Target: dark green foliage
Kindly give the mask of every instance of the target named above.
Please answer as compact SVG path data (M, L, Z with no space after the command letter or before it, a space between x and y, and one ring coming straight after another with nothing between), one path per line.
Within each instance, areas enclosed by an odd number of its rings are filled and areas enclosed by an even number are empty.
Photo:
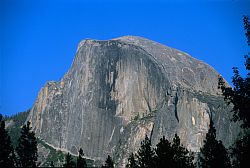
M7 131L5 129L5 121L4 121L2 116L0 113L0 167L7 167L9 168L14 167L14 163L15 157L13 148L11 144L10 136L9 136Z
M245 133L244 133L243 137L240 137L235 143L233 147L231 147L231 155L233 167L238 168L248 168L249 166L249 162L250 162L249 158L250 154L250 133L249 131Z
M133 153L129 156L128 161L128 165L127 163L126 168L169 168L194 168L193 159L194 161L193 153L190 153L180 142L180 138L179 138L176 133L172 143L169 142L165 137L161 138L159 143L157 144L155 149L153 151L151 148L151 143L150 139L146 136L144 140L141 142L141 146L138 152L137 151L136 159L133 154Z
M12 123L7 129L9 133L9 135L11 138L12 144L14 148L16 148L18 144L18 140L21 135L21 128L25 123L26 120L29 113L29 110L25 112L21 112L14 115L6 118L6 122L10 122Z
M174 151L173 151L171 143L165 138L165 136L162 137L164 138L161 138L159 143L156 146L155 152L156 154L155 158L156 166L157 167L174 167Z
M134 118L134 120L139 120L140 118L139 112Z
M75 166L75 164L72 157L70 153L68 151L68 153L65 158L65 164L62 166L65 168L74 168Z
M179 137L176 133L174 139L173 137L172 149L174 153L174 158L175 166L179 168L183 168L194 167L192 160L193 162L193 154L188 151L180 142L180 138Z
M138 151L137 158L138 162L138 166L141 168L151 168L155 167L154 160L153 161L154 155L154 150L151 149L151 141L147 136L147 134L145 138L141 143L141 146L139 150Z
M79 153L79 157L78 155L76 166L78 168L86 168L87 166L85 158L83 158L84 154L82 148L80 148Z
M16 124L20 126L23 126L25 121L26 121L28 115L30 111L31 110L26 110L28 111L20 112L19 112L11 116L6 116L5 119L6 121L9 120L7 121L12 120L16 123L14 124Z
M213 122L211 119L210 123L210 127L207 134L206 135L206 139L204 140L204 144L200 151L199 160L199 167L206 168L229 168L230 166L230 159L229 159L227 151L221 141L217 141L216 138L216 130L213 124Z
M242 125L241 126L244 130L243 136L239 135L238 137L240 137L236 141L233 147L231 147L231 154L233 162L233 166L236 167L249 167L248 162L249 164L250 148L249 142L250 136L249 130L250 128L250 71L249 73L250 67L250 57L248 53L246 56L245 54L245 66L247 73L246 77L245 78L241 76L240 75L238 69L234 67L233 70L234 74L232 83L233 81L234 88L226 87L222 77L219 78L219 88L221 88L225 100L230 104L230 103L234 105L233 110L233 121L243 121ZM250 26L249 19L248 15L243 17L244 28L248 46L250 46Z
M37 166L45 167L49 167L52 161L55 166L59 165L57 164L59 163L63 163L65 158L66 154L65 154L61 151L57 150L53 148L47 144L42 140L38 138L37 139L38 144L41 144L39 145L43 147L41 148L44 148L49 151L49 155L47 155L47 158L44 158L43 163Z
M63 152L52 147L47 144L42 140L38 138L37 137L38 144L44 148L49 151L49 155L46 156L41 164L37 166L45 167L49 167L51 163L52 161L55 167L59 166L63 163L65 162L65 158L67 154L68 153L63 153ZM94 163L94 160L89 160L91 159L84 158L86 162L88 168L89 167L93 167ZM78 155L77 157L73 155L72 157L74 162L77 162Z
M114 168L114 163L111 157L110 156L109 154L105 162L105 163L104 167L103 165L102 168Z
M50 166L51 167L55 167L53 161L51 161Z
M188 151L180 142L180 139L176 133L174 139L173 137L173 141L171 144L163 135L163 138L161 138L159 143L158 143L156 148L155 151L156 155L155 157L156 167L159 168L169 167L174 168L190 168L194 167L193 160L193 154Z
M135 161L135 157L133 153L131 153L128 159L128 165L127 163L126 168L139 168L139 167L136 160Z
M16 151L18 155L18 166L21 167L36 167L37 155L37 140L35 136L34 132L31 131L30 122L27 122L27 125L25 125L22 127L20 139L19 137L18 141L18 145L16 149Z
M234 67L233 70L234 75L233 78L232 83L233 81L234 88L228 87L225 86L225 83L222 78L223 77L219 77L219 88L221 89L225 99L228 103L228 104L232 103L234 105L233 112L233 121L237 121L242 120L243 122L242 127L245 128L250 128L250 110L249 112L250 106L250 71L249 73L250 67L250 59L249 55L245 55L245 65L247 73L246 79L240 76L238 68ZM244 22L248 44L249 46L250 44L250 28L249 19L246 15L243 20L244 20Z
M250 47L250 28L249 17L248 16L244 16L243 19L244 26L246 38L247 38L247 43Z

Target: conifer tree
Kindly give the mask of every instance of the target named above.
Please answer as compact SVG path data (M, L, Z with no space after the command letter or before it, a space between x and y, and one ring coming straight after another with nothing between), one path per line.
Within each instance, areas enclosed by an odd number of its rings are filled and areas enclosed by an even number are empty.
M128 159L128 164L127 162L126 168L139 168L137 164L137 160L136 162L135 157L133 153L131 153Z
M82 148L80 148L79 153L79 155L77 159L76 167L79 168L86 168L87 166L85 158L83 157L84 155Z
M141 143L141 146L139 150L138 151L137 158L139 167L142 168L153 168L155 167L154 160L153 161L154 157L154 152L151 147L151 141L147 136L147 134L145 138Z
M155 158L156 166L157 167L174 167L174 162L173 158L174 154L171 144L165 137L164 135L160 140L160 141L156 146L155 152L156 154Z
M5 128L5 121L4 121L2 116L0 113L0 167L6 167L10 168L14 167L14 163L15 157L13 148L11 144L10 135L9 137L8 133Z
M248 168L249 166L249 162L250 162L249 158L250 154L250 134L249 130L242 136L243 137L239 136L238 141L237 139L235 143L231 148L231 152L232 164L234 168Z
M50 167L55 167L54 164L53 160L52 162L51 160Z
M114 163L110 155L108 155L107 160L106 158L105 165L101 167L103 168L114 168Z
M159 143L156 146L155 152L156 154L155 158L156 166L158 168L170 167L173 168L192 168L194 167L193 160L193 154L186 149L180 142L180 139L178 135L176 133L173 139L173 141L171 144L163 135L163 138L161 138Z
M250 106L250 59L249 54L245 56L245 66L247 73L246 79L239 74L239 71L237 67L234 67L233 70L234 75L232 81L234 86L233 88L225 86L225 83L222 77L219 77L219 87L222 91L225 100L230 104L230 103L234 105L233 110L233 121L243 121L242 126L244 128L250 128L250 110L249 112ZM243 21L247 39L248 46L250 46L250 27L249 18L246 16L244 16Z
M238 138L235 143L231 148L231 155L233 162L233 166L243 168L248 167L250 152L250 131L249 133L250 127L250 84L250 57L249 52L245 57L245 67L247 74L245 78L241 76L237 67L232 68L234 74L232 82L234 87L233 88L225 86L225 82L224 82L222 77L219 77L219 87L222 91L224 98L228 104L233 104L233 121L242 121L243 135L238 134ZM250 24L248 16L244 16L243 19L245 34L247 41L248 46L250 46Z
M25 168L32 167L36 167L37 155L37 140L35 136L35 133L31 131L30 122L26 122L28 123L22 127L20 139L19 137L18 141L18 145L16 149L16 151L18 155L18 161L19 167L27 167Z
M180 142L180 139L178 135L176 133L175 136L173 139L172 149L174 154L174 157L175 167L180 168L190 168L194 167L193 161L194 157L193 159L193 154L186 149Z
M228 168L232 165L230 165L230 160L226 149L222 143L221 141L217 141L216 138L216 130L213 124L213 122L214 121L210 120L210 126L208 132L204 141L204 144L200 151L199 160L199 167L204 168Z
M68 152L66 156L65 157L65 163L63 165L64 168L74 168L75 166L75 164L72 157L70 153Z

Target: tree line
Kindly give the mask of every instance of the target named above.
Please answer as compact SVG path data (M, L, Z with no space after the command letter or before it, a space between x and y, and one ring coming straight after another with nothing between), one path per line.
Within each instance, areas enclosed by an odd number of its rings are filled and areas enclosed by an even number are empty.
M0 120L1 124L0 129L0 167L12 168L15 167L36 167L37 155L37 140L35 136L34 132L31 131L30 122L28 122L22 127L21 131L21 135L18 140L18 144L16 148L14 149L11 142L10 136L9 136L7 131L5 128L5 122L1 114L0 115Z
M216 139L216 130L212 118L210 121L209 129L204 141L204 144L201 148L197 158L181 144L179 136L176 133L171 142L163 136L154 149L152 147L150 138L146 136L137 152L130 154L126 168L192 168L196 167L207 168L245 168L249 167L250 145L250 94L250 58L248 53L245 57L245 66L247 73L245 78L240 75L238 68L234 67L233 70L234 75L232 79L233 84L233 88L226 86L222 77L219 77L219 82L218 86L221 90L225 100L229 104L233 104L233 116L232 121L242 121L241 129L243 129L243 133L239 134L238 138L232 146L228 149L226 149L221 141ZM10 137L7 130L5 128L5 122L1 114L0 117L0 168L26 167L36 167L37 157L37 140L33 131L31 131L30 122L28 122L22 127L17 146L15 149L12 145ZM84 157L83 151L80 147L78 158L75 164L70 153L66 155L63 167L70 168L74 167L81 168L87 167L86 161ZM244 28L248 46L250 46L250 25L248 16L243 17ZM102 168L114 168L114 163L109 154ZM50 167L54 167L53 161L51 163Z
M231 111L233 114L232 121L236 122L241 121L242 122L241 127L243 131L238 135L238 139L235 141L234 145L230 147L230 154L233 166L239 168L245 168L249 167L250 159L249 161L250 151L250 57L249 53L244 56L245 60L246 77L241 76L237 67L233 67L233 72L234 74L232 78L233 87L227 87L221 76L219 78L219 87L222 91L222 93L226 102L233 105L233 110ZM250 46L250 24L248 16L243 16L243 20L246 38L248 47Z
M2 115L0 113L0 168L13 168L17 167L28 168L33 168L38 167L37 165L38 151L37 144L38 146L37 139L35 136L35 134L31 129L30 122L28 122L24 125L22 126L21 130L21 134L18 140L18 143L16 148L14 149L9 134L8 136L8 132L5 127L5 121ZM65 162L62 167L69 168L73 167L80 168L86 168L87 166L86 159L82 156L84 156L83 150L80 148L76 163L73 160L72 156L68 153L65 157ZM49 167L55 167L53 162L51 162Z
M197 162L194 161L194 153L188 151L180 142L180 138L176 133L171 142L166 139L164 135L159 142L153 150L150 138L146 135L145 139L141 143L140 147L136 154L132 153L130 154L126 168L162 168L166 167L177 168L193 168L197 166L200 167L215 167L225 168L230 167L230 160L226 149L223 145L221 141L216 140L216 131L211 119L209 130L204 141L204 145L201 149ZM1 127L0 128L0 167L6 167L10 168L19 167L37 167L36 163L38 155L37 154L37 140L35 136L34 132L31 131L30 122L24 125L21 130L21 135L18 140L18 144L15 151L11 143L10 137L5 127L5 122L0 114ZM63 167L68 168L86 168L87 166L83 151L80 147L78 158L75 163L71 154L67 153L63 166ZM109 154L102 168L114 168L114 162ZM50 167L54 167L54 163L51 161Z
M171 142L166 139L164 135L154 149L151 147L151 143L150 139L146 136L144 140L141 142L141 146L136 154L132 153L130 154L126 168L193 168L197 167L206 168L230 168L230 159L227 151L222 142L216 139L216 130L213 124L213 121L211 120L209 129L205 139L204 144L200 151L197 158L195 160L195 156L193 152L189 151L180 143L180 138L176 133Z

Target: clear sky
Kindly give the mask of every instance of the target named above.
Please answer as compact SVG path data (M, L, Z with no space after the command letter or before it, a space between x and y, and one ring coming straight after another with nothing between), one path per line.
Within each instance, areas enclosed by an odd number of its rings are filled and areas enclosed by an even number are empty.
M78 0L0 0L0 10L1 14L0 27L0 45L1 49L0 72L0 113L9 115L29 109L33 104L39 91L47 81L52 80L58 81L70 67L76 51L77 45L80 41L86 38L99 39L109 39L126 35L131 35L142 36L188 53L194 57L204 61L212 66L220 73L224 76L226 80L231 81L232 71L232 66L238 66L244 72L243 57L248 51L247 45L243 30L242 15L250 15L250 1L244 0L220 0L173 1L145 0L141 1L135 0L120 1L94 0L90 1Z

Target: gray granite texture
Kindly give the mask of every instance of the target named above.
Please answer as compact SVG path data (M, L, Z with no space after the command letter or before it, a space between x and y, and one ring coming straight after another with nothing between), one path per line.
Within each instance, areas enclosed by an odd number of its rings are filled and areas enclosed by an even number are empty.
M80 42L71 67L59 82L50 81L40 91L28 117L37 136L55 148L68 151L77 155L78 148L82 148L86 156L93 159L104 160L109 153L114 157L119 167L124 167L128 154L138 149L146 134L151 137L154 146L163 135L170 139L177 133L181 138L181 142L191 150L197 152L202 145L209 126L210 119L213 118L217 131L217 137L223 141L227 147L233 141L239 128L237 124L230 122L229 111L232 109L225 104L218 88L218 73L209 65L192 57L188 54L141 37L131 36L126 36L109 40L84 40Z

